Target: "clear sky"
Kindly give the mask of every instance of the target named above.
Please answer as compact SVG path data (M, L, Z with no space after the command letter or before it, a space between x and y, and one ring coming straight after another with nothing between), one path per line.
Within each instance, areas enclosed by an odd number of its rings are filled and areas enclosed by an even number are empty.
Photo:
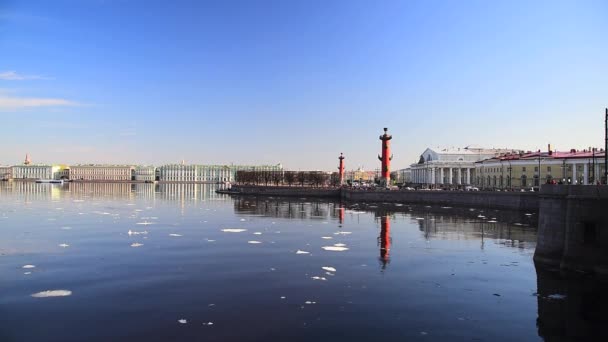
M414 163L426 146L480 146L529 149L546 148L547 142L561 150L603 145L603 113L608 101L608 1L398 1L262 0L224 1L0 0L0 164L19 163L28 151L34 162L75 163L106 162L159 164L184 160L191 163L282 163L288 169L336 169L340 151L345 153L348 170L360 166L372 170L379 166L380 135L384 126L393 134L394 169Z

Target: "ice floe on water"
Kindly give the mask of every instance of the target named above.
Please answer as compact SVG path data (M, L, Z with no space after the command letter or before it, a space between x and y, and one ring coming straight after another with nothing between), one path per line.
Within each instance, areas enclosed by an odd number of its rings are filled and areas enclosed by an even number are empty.
M340 231L333 234L336 235L347 235L352 234L352 232L344 231Z
M242 222L246 221L246 219L242 218L239 220Z
M328 280L324 277L314 276L310 278L314 280L320 280L324 281Z
M250 244L260 244L263 242L252 240L247 242Z
M252 234L257 235L262 235L262 233L260 232L255 232Z
M178 322L181 324L186 324L187 322L187 320L182 318L183 319L179 319Z
M414 219L418 220L424 220L424 218L418 217Z
M322 269L326 271L332 272L336 272L336 268L328 266L323 266Z
M145 221L146 222L141 222L135 223L138 225L150 225L154 224L153 222L149 222Z
M28 264L21 267L24 269L29 269L37 267L34 265Z
M322 248L327 251L336 251L338 252L345 251L349 250L349 248L340 246L323 246Z
M204 322L203 325L207 326L211 326L215 324L212 322Z
M323 236L322 239L332 239L332 237L327 236Z
M169 236L174 237L182 237L182 235L180 234L172 233L170 234L169 235Z
M345 244L341 243L337 243L333 245L337 247L342 247L347 246Z
M146 231L139 231L141 232L129 230L128 233L128 235L145 235L149 233Z
M60 246L58 247L66 248L70 246L69 244L63 243L58 245Z
M316 304L316 302L314 301L307 301L303 304L309 305Z
M44 291L32 294L31 297L38 298L59 297L63 297L72 295L72 291L66 290L46 290L48 291Z
M222 232L237 233L243 232L248 230L246 229L229 228L225 229L221 229Z
M140 247L144 245L140 243L139 243L133 243L129 246L134 247Z
M64 227L60 227L60 229L65 230L71 230L72 228L73 227L65 226Z
M296 254L309 254L310 252L305 251L301 250L298 249L296 252Z
M487 223L496 223L498 222L494 220L491 220L487 221Z
M24 272L25 275L29 275L33 272L27 271L29 272Z

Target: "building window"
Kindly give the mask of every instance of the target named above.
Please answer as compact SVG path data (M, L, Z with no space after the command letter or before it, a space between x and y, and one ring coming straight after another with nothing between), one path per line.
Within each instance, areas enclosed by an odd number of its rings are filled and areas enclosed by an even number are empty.
M526 167L522 167L522 171L525 172L526 172Z

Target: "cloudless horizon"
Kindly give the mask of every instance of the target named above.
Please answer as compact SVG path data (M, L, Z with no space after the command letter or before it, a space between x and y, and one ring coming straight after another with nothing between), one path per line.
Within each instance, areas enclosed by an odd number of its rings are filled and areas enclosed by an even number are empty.
M414 164L426 146L463 147L470 145L544 151L549 143L558 150L604 146L604 108L608 106L608 24L608 1L278 1L93 1L0 1L0 164L20 164L28 152L34 163L120 163L159 164L179 162L213 164L283 164L286 169L336 169L340 152L345 153L347 169L379 167L380 139L384 126L392 133L393 170Z

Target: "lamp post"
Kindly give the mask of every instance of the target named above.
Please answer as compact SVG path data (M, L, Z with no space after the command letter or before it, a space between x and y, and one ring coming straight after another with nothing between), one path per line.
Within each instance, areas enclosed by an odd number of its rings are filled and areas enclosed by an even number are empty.
M537 172L538 186L540 190L540 184L541 166L541 151L539 148L538 165L538 174Z
M608 108L606 108L605 113L605 139L604 158L604 162L605 166L604 173L604 184L608 184Z
M595 166L596 166L595 159L595 147L593 147L592 150L592 183L596 183L596 179Z
M509 173L509 182L508 182L510 190L512 190L512 169L511 162L510 160L508 161L509 165L508 169Z

